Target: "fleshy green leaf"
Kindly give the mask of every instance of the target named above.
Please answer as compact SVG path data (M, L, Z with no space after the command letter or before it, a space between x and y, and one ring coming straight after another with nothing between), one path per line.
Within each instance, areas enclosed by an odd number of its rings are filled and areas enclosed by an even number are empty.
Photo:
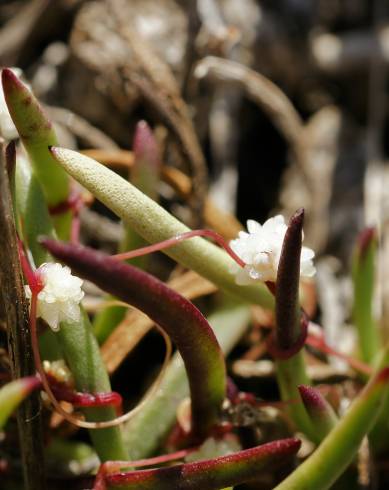
M389 368L385 368L374 376L354 401L348 411L335 427L327 436L313 454L309 457L285 480L273 490L300 490L304 489L321 490L329 489L352 461L356 454L363 439L368 433L378 416L388 394Z
M172 359L166 371L158 391L152 397L148 404L131 420L124 425L123 430L124 437L132 459L138 459L149 457L162 444L175 421L177 408L180 402L189 395L189 388L184 366L181 356L177 353ZM237 302L230 298L226 298L223 304L208 317L208 321L213 329L226 356L237 343L247 329L250 321L250 309L248 305Z
M151 129L145 121L140 121L137 125L135 132L133 148L134 156L134 164L131 170L131 180L134 186L152 199L157 200L158 195L157 190L157 186L159 181L161 162L157 142ZM120 306L110 306L95 314L93 321L94 330L99 343L103 343L118 324L123 318L127 308ZM119 245L119 252L124 252L146 246L147 242L129 226L124 224L124 232L123 237ZM129 263L146 271L149 257L145 255L128 260Z
M50 329L41 336L44 341L39 343L45 347L41 352L45 352L49 359L61 357L65 357L76 381L77 389L90 392L110 392L110 383L88 316L83 314L79 323L74 323L70 325L62 324L60 332L55 335ZM15 177L16 210L19 214L22 229L21 233L32 253L33 258L37 267L44 262L52 262L52 257L38 242L37 237L43 234L55 236L54 230L40 184L27 161L23 158L17 158ZM103 460L127 457L119 427L93 430L90 433L99 457ZM92 409L85 409L86 418L90 421L109 420L115 418L116 414L112 407L101 407Z
M260 477L264 470L268 470L290 462L290 458L294 456L300 447L300 441L296 439L283 439L217 458L163 468L147 470L140 470L127 473L106 474L105 481L107 489L140 490L198 490L218 490L227 486L235 485L254 480Z
M335 426L338 421L338 419L333 409L330 405L317 389L315 389L309 386L301 385L298 388L303 402L315 429L317 435L317 439L322 440Z
M84 311L79 323L61 323L61 328L57 335L66 360L74 377L77 390L92 393L107 392L111 391L110 381L106 370L101 358L100 350L87 315ZM127 455L119 427L113 427L88 431L100 460L121 459ZM87 421L100 421L111 420L116 417L115 409L110 407L83 408Z
M24 240L31 252L36 266L38 267L43 263L51 261L49 253L38 243L37 238L39 235L55 236L52 220L49 214L41 186L37 178L32 172L29 163L23 155L19 154L17 158L15 173L15 191L16 213L20 220L20 227L19 234Z
M37 99L10 69L5 68L2 72L2 80L4 95L10 114L31 162L33 169L41 185L49 207L53 207L67 200L70 189L70 181L69 177L55 160L49 151L49 146L58 144L54 130L50 121L45 114ZM71 216L70 212L66 211L55 217L55 227L60 237L64 238L68 237Z
M184 361L191 391L192 430L195 437L204 438L217 421L226 390L226 376L224 359L220 347L210 326L198 309L188 300L153 276L141 270L107 255L89 248L46 239L42 242L52 255L66 264L78 275L93 282L104 290L141 310L165 330L175 343Z
M354 289L353 320L357 328L359 339L359 347L362 360L371 363L374 359L378 352L380 343L378 328L373 315L373 299L375 278L376 258L378 245L376 231L374 228L367 228L360 234L354 254L353 259L353 263L352 274Z
M307 320L301 310L299 300L300 264L300 260L302 245L302 234L304 211L299 209L290 219L283 243L277 276L276 289L276 328L272 347L275 357L277 380L282 400L286 401L299 399L298 384L309 384L302 351L306 335ZM287 406L287 411L298 430L302 431L312 440L316 442L320 440L314 427L311 422L303 404L299 403L292 403Z
M24 146L31 159L34 169L43 188L49 206L54 206L65 200L68 196L69 190L69 178L64 171L53 158L48 149L49 146L57 144L57 139L51 123L43 111L38 101L30 91L18 78L11 70L5 68L2 72L2 80L5 99L12 119L17 129Z
M27 377L15 380L3 386L0 390L0 429L2 429L11 414L16 410L18 406L32 391L40 386L40 382L38 378L34 377Z
M73 151L53 147L52 152L57 161L77 180L146 240L150 243L157 243L190 230L165 210L121 177L92 159ZM167 250L166 254L185 266L192 269L227 291L247 301L271 308L274 304L273 297L263 285L251 286L238 286L230 269L233 263L232 259L221 249L201 238L194 238Z

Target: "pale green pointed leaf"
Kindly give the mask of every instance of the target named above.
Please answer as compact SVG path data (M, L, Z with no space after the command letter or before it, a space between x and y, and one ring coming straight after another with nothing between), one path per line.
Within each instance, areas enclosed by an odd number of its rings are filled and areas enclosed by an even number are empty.
M71 175L145 239L150 243L156 243L173 237L189 230L186 226L120 176L92 159L71 150L54 148L53 153L56 159L65 169ZM211 243L201 238L193 238L165 251L165 253L184 266L194 270L225 290L247 301L271 308L273 307L274 301L272 296L265 286L240 286L235 283L234 275L229 270L234 263L227 253Z

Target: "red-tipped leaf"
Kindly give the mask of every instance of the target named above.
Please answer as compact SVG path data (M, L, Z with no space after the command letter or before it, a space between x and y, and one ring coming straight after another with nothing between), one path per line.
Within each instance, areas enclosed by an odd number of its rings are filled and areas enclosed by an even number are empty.
M71 267L74 273L93 282L104 290L144 312L167 332L179 349L186 367L192 400L192 432L196 437L203 438L217 421L220 409L225 396L226 386L226 378L224 358L213 331L202 314L192 303L151 275L128 264L119 261L105 254L83 246L68 244L45 238L42 243L50 252L55 257Z
M276 300L276 324L274 344L274 350L279 353L279 357L287 358L290 357L298 351L304 344L306 333L306 317L302 314L299 301L300 260L302 245L302 234L304 215L304 210L300 209L290 219L283 243L278 269L275 294Z
M316 388L306 385L300 385L298 388L304 405L312 421L318 436L318 440L322 440L335 426L338 420L336 414L331 406Z
M218 490L228 486L232 486L257 479L261 476L264 470L269 470L289 462L291 458L296 454L300 447L300 440L290 438L269 443L229 455L207 460L164 468L134 471L126 473L107 474L104 478L105 488L110 489L137 490ZM100 488L104 488L100 482Z

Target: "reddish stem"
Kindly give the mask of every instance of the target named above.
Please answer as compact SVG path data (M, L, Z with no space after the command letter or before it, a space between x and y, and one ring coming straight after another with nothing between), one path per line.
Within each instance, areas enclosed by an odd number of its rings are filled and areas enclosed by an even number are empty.
M353 368L357 371L370 376L373 372L371 367L359 360L345 354L344 354L329 346L322 335L320 336L316 334L309 333L309 327L308 329L308 334L305 343L310 346L325 354L332 355L337 357L343 360ZM262 328L269 330L273 329L275 327L268 325L261 325L261 329Z
M118 471L124 467L138 467L153 466L158 464L162 464L181 459L185 458L188 455L198 450L200 446L196 446L194 447L178 451L173 453L167 454L145 459L132 461L109 461L102 464L100 468L105 474Z
M71 230L70 239L71 243L75 243L75 244L79 243L79 238L81 221L80 220L79 211L74 211L73 213L71 226Z
M309 334L306 340L306 344L326 354L335 356L347 362L351 367L360 372L369 376L371 375L373 371L371 367L361 361L351 357L338 351L327 344L324 339L314 335Z
M37 302L38 291L32 288L30 284L32 294L30 302L30 326L31 340L35 365L40 377L42 385L55 409L61 415L69 422L79 427L90 429L98 429L116 426L126 421L141 409L147 400L147 395L139 405L134 409L110 421L91 422L80 420L67 412L63 408L56 398L49 384L49 382L43 367L40 355L36 324ZM170 358L171 350L171 344L165 333L163 333L167 346L167 352L164 363L163 370ZM100 402L107 394L99 393L101 394L88 395L100 398ZM149 391L149 395L156 387L160 377L157 380Z
M74 212L75 211L79 211L83 204L82 197L78 191L73 190L67 199L54 206L50 206L49 211L51 215L55 215L62 214L68 211Z
M143 470L102 474L99 482L95 482L94 490L102 490L113 487L138 489L137 488L165 490L175 488L195 489L199 488L208 490L236 485L257 479L264 469L285 463L298 452L301 443L298 439L291 439L278 440L259 446L216 458L166 467Z
M67 402L77 407L85 408L107 406L114 406L115 408L120 409L122 404L122 398L120 394L116 392L101 392L97 393L77 392L69 388L54 378L54 376L48 374L46 375L52 391L58 400ZM31 381L34 382L33 388L42 388L43 385L40 377L31 377Z
M183 450L182 450L166 455L157 456L157 457L133 461L108 461L100 465L99 471L98 471L94 485L93 490L106 490L105 476L111 473L118 471L124 467L142 467L165 463L185 458L189 454L199 449L199 446Z
M96 393L76 392L57 380L54 376L48 374L47 377L53 392L57 399L68 402L77 407L93 407L108 406L121 407L122 403L122 398L120 394L116 392L102 392Z
M290 399L283 401L272 401L258 400L252 393L244 392L240 392L236 398L231 402L235 405L241 403L246 403L254 407L259 407L257 408L266 407L272 407L281 409L291 404L296 403L301 403L301 400L295 399Z
M122 399L121 395L116 392L105 392L90 394L92 393L83 393L75 392L72 396L72 402L75 406L84 407L94 407L111 405L115 407L120 407L122 404Z
M80 211L84 204L82 196L77 190L73 189L68 198L56 205L49 208L50 215L57 215L62 214L68 211L72 212L72 219L71 226L70 239L72 243L79 243L80 221L80 216L79 218Z
M32 293L38 294L42 290L44 286L41 281L40 275L37 271L33 270L28 260L21 241L19 238L17 240L19 257L23 272L30 288Z
M155 277L141 270L89 248L67 244L44 238L41 242L52 255L66 264L78 275L93 282L104 290L144 312L157 324L163 328L177 345L187 370L192 402L191 408L192 434L200 438L205 437L207 433L218 420L220 408L225 396L225 362L220 347L212 330L205 318L193 304Z
M30 304L30 327L32 346L35 365L40 377L43 387L57 411L67 420L72 423L79 426L85 426L88 428L96 428L95 424L98 428L98 423L86 423L75 418L65 411L57 400L50 386L45 372L42 363L39 350L36 325L37 301L37 292L33 289Z
M176 235L176 236L158 243L127 252L114 255L113 258L120 260L125 260L145 255L154 252L163 250L172 247L185 240L195 237L206 237L211 238L217 242L231 257L235 262L243 268L246 264L232 249L221 235L212 230L204 229L200 229L198 230L194 230Z

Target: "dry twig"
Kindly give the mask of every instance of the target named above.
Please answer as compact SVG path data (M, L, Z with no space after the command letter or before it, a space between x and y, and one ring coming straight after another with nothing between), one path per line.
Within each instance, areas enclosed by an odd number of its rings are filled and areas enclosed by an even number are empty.
M8 178L3 153L1 147L0 163L0 276L2 308L4 312L7 326L10 362L13 379L34 375L35 371L29 329L28 304L25 297L21 270L18 255L18 250ZM45 482L40 397L39 392L34 392L18 409L17 416L25 485L25 490L44 490Z

